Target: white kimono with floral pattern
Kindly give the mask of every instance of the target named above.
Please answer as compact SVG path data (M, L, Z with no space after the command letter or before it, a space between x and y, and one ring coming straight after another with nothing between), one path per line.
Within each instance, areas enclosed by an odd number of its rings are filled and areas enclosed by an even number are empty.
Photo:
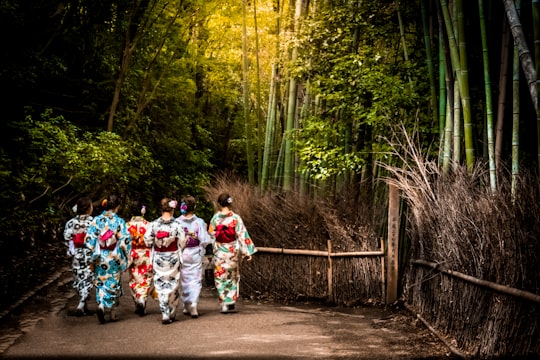
M239 267L240 256L252 256L257 250L240 216L231 211L227 214L217 213L212 217L209 227L209 234L215 239L214 246L214 279L216 288L218 292L219 305L231 305L235 304L238 297L238 290L240 278ZM220 232L227 232L231 230L233 241L226 243L220 241ZM223 226L228 230L221 231Z
M181 255L181 247L185 239L184 231L174 219L164 220L160 217L152 222L148 232L146 232L144 239L147 246L153 248L154 287L158 295L158 299L163 318L174 319L176 314L176 308L179 302L180 296L180 272L182 260ZM170 251L166 249L176 248Z
M183 215L176 219L184 231L186 238L186 244L182 252L183 264L181 272L182 296L182 301L185 305L189 305L198 303L199 298L202 287L202 274L203 270L202 265L206 246L212 242L207 231L207 226L204 220L194 215L188 218Z
M68 255L73 257L72 261L73 287L77 291L80 301L86 301L88 298L93 287L94 272L91 260L91 251L83 244L86 237L86 232L93 219L92 215L77 215L66 223L63 235L67 248Z
M133 216L127 224L128 230L130 234L132 243L130 270L130 277L129 284L132 296L135 302L145 305L147 300L148 296L152 294L153 286L153 278L154 274L151 253L152 249L146 246L144 240L144 236L149 230L151 223L142 216Z

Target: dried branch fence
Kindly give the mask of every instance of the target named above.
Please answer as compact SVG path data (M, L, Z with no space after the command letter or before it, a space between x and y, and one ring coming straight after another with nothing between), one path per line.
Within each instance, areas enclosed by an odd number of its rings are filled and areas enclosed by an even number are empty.
M468 282L480 286L522 299L532 301L540 304L540 295L519 289L484 280L476 278L472 276L464 274L460 272L451 270L444 267L437 263L419 259L414 259L410 261L413 264L420 265L431 268L438 271Z
M416 259L410 261L411 283L405 289L406 308L412 312L442 340L447 343L448 347L456 354L466 358L491 358L508 357L537 359L540 354L540 344L538 340L540 335L540 295L531 292L474 277L445 267L438 263Z
M365 302L378 302L383 301L385 292L385 258L384 241L380 239L380 249L375 251L332 251L332 240L327 240L327 251L318 250L263 247L258 247L257 260L251 263L242 263L242 292L251 296L258 294L265 294L275 298L291 300L322 300L341 305L352 305Z

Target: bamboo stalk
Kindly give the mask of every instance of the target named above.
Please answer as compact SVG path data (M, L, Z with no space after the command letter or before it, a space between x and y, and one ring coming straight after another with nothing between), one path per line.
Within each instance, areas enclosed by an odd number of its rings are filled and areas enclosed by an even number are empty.
M480 279L455 271L447 269L443 267L439 264L425 260L413 259L411 263L419 265L427 266L444 273L480 286L486 287L502 293L517 297L538 303L540 303L540 295L496 283L489 281Z
M520 78L519 55L518 49L514 47L513 61L512 104L512 132L511 163L512 161L511 170L511 188L512 200L514 203L516 196L516 189L519 173L519 169L520 161L519 157L520 145L520 131L519 133L520 121ZM521 1L519 0L515 0L515 5L518 16L520 15Z
M534 49L534 53L535 57L534 61L537 80L536 79L537 95L537 103L540 99L540 0L532 0L533 15L533 19ZM537 106L536 112L537 118L537 139L540 139L540 106ZM540 171L540 141L537 141L538 155L538 171Z
M358 257L371 256L383 256L385 251L368 251L346 252L338 252L332 253L329 251L319 251L315 250L295 249L275 248L263 247L257 247L258 252L283 254L298 255L322 256L325 257L341 257L354 256Z
M483 0L479 0L478 2L480 23L482 46L484 74L484 88L486 103L486 125L488 144L489 174L490 172L490 187L493 194L495 194L497 190L494 148L495 150L494 142L493 115L491 85L491 81L489 69L489 57L487 37Z
M519 54L518 54L522 69L527 82L530 94L535 110L538 110L538 100L536 84L537 76L532 56L528 48L526 40L519 17L515 2L512 0L505 0L503 1L513 37L515 46L518 50Z

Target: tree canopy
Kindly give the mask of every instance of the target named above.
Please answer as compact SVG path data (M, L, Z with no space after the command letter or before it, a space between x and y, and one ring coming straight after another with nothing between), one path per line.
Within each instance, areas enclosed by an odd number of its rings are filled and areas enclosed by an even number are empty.
M394 137L403 138L403 131L419 134L419 146L428 158L437 158L447 170L452 164L484 162L495 175L492 186L496 192L496 176L504 176L499 170L517 161L516 168L537 172L538 101L534 94L540 51L530 46L539 36L531 15L537 3L523 2L519 10L513 2L413 1L290 1L126 0L98 3L91 1L5 1L0 2L1 29L8 35L1 54L0 74L3 90L0 175L3 179L0 215L9 232L2 242L20 236L20 229L44 218L62 224L78 196L88 195L97 201L109 191L120 191L127 201L138 199L155 204L161 196L204 195L203 187L218 173L230 173L259 184L262 191L296 191L313 196L345 196L353 201L376 194L375 183L386 174L380 162L397 165L405 159L391 155L390 146ZM514 42L518 53L517 92L503 91L512 86L507 74ZM520 112L515 122L518 134L512 134L511 116ZM34 214L27 220L20 221L23 213Z

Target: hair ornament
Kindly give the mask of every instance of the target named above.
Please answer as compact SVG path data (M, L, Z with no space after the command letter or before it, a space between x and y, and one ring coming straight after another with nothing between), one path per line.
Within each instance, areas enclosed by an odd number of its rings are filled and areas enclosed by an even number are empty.
M168 203L169 207L174 208L172 209L176 208L176 207L178 203L176 200L170 200Z
M233 200L231 197L228 197L226 201L227 201L228 204L230 204L234 201Z
M146 206L144 205L142 205L141 209L140 213L141 211L141 215L144 215L146 212Z
M186 214L187 212L187 206L185 202L182 202L180 208L181 214Z
M76 204L72 207L72 210L75 214L77 211L77 204Z
M108 200L107 199L103 199L101 203L102 208L103 207L107 204Z

